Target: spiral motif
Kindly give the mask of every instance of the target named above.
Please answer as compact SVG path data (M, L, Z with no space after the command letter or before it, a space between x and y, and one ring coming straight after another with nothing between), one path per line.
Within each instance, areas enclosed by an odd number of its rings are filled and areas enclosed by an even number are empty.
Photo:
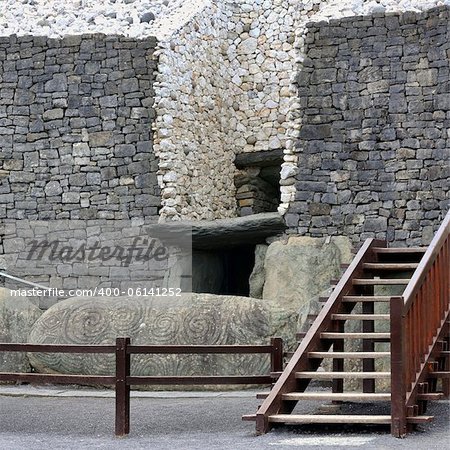
M62 328L64 327L64 316L62 316L56 312L51 312L42 317L35 323L35 328L37 325L40 329L45 330L45 338L47 343L49 343L59 336Z
M139 301L135 301L131 303L125 299L112 301L110 316L111 314L111 328L112 334L119 336L133 334L139 330L144 314L144 305Z
M152 340L154 344L174 344L178 343L178 335L180 327L180 319L175 312L167 311L157 312L152 310L153 314L150 314L150 323L149 327Z
M159 376L172 376L178 373L176 369L177 367L176 355L141 355L141 356L134 358L132 362L131 373L138 376L150 375Z
M83 356L83 373L90 375L115 375L115 354L88 354Z
M86 306L75 311L67 321L69 326L65 328L66 336L68 343L98 343L108 331L110 324L107 312L103 307Z
M270 370L270 359L268 355L258 354L253 355L249 354L242 355L238 354L232 354L228 355L218 355L221 357L217 359L217 365L216 370L218 374L237 375L245 376L246 375L250 375L267 374Z
M218 344L220 340L220 334L221 336L220 327L221 326L220 313L216 310L205 310L195 310L187 313L183 321L183 329L184 339L186 344Z

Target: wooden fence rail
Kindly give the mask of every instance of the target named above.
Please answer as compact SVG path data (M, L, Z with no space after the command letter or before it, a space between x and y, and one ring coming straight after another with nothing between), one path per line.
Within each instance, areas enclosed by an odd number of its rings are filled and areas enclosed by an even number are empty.
M405 436L407 429L407 416L416 415L415 410L420 387L428 377L435 358L441 350L440 346L446 331L446 324L449 318L450 305L450 214L449 212L425 254L402 296L391 299L391 367L392 435L399 437Z
M36 384L49 384L110 385L115 387L115 434L119 437L129 434L130 426L130 389L132 385L228 385L271 384L273 380L270 375L218 376L131 376L130 369L131 354L269 354L271 359L270 372L279 372L283 370L283 340L279 338L272 338L270 345L143 345L131 345L130 338L116 338L116 345L69 345L47 344L9 343L0 343L0 352L74 353L84 354L91 353L116 354L116 370L115 375L70 375L27 373L0 373L0 382L24 382Z

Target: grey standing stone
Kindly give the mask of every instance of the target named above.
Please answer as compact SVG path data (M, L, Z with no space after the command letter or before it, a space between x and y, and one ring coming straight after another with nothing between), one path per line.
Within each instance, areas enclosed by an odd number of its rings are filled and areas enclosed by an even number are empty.
M29 342L29 334L34 323L38 320L43 312L26 297L13 296L10 290L0 286L0 342L5 343L24 343ZM26 353L4 352L0 354L0 372L20 372L24 373L32 371Z

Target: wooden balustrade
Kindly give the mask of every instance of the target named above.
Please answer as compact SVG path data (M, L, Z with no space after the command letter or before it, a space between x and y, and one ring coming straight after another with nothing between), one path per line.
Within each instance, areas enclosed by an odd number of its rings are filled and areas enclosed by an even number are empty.
M446 331L446 323L449 317L450 303L450 213L448 213L444 221L421 261L412 278L406 288L402 297L391 298L391 379L392 399L392 435L399 437L406 435L407 431L407 416L414 415L420 385L426 380L432 367L432 363L440 350L441 341Z

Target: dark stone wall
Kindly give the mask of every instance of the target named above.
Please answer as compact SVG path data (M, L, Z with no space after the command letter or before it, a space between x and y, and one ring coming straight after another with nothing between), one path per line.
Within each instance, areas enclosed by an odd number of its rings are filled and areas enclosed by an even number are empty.
M386 238L390 241L411 245L428 244L449 206L450 116L450 63L449 8L441 7L424 13L384 14L309 24L305 45L306 58L297 80L301 111L302 125L296 149L299 159L299 171L296 177L296 199L291 205L286 217L291 232L316 236L348 234L358 243L368 237Z
M151 128L155 117L153 87L156 65L153 55L157 39L136 40L117 36L84 35L67 37L59 40L42 37L0 37L0 219L122 219L157 216L160 197L156 174L158 162L153 152Z

